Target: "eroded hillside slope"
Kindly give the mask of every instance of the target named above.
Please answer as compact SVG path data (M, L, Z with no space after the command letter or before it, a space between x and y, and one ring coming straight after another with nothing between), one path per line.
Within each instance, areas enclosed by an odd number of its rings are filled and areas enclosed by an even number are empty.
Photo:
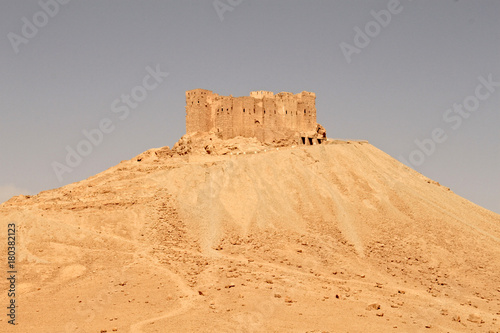
M358 142L287 148L265 147L252 142L243 147L227 147L218 155L216 147L203 147L204 154L185 153L181 156L160 150L152 150L83 181L28 197L16 197L0 206L1 225L14 221L18 227L19 267L19 332L189 332L327 332L396 331L407 332L500 331L500 216L461 198L448 189L408 168L368 143ZM7 327L3 318L0 327Z

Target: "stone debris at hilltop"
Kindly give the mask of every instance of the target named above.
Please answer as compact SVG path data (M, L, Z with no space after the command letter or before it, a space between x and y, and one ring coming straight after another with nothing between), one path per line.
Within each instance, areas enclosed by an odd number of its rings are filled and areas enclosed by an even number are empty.
M228 155L262 153L276 148L295 147L292 140L283 139L277 140L271 143L262 143L254 138L237 137L232 139L224 140L220 139L217 135L213 134L193 135L184 135L172 148L168 147L156 148L151 149L135 157L134 160L157 159L190 155ZM335 141L329 142L325 141L325 144L333 144Z
M151 149L137 156L135 159L154 158L164 158L176 156L193 155L226 155L263 152L275 148L296 147L301 145L300 139L293 137L276 139L268 143L262 142L255 138L248 138L239 136L231 139L222 139L220 134L212 132L210 133L202 133L186 134L177 141L171 149L168 146L160 148ZM318 124L315 132L308 135L312 138L322 138L321 144L325 145L339 143L348 143L345 141L328 139L325 137L326 132L322 126ZM314 141L313 145L320 144ZM358 141L362 143L368 141Z

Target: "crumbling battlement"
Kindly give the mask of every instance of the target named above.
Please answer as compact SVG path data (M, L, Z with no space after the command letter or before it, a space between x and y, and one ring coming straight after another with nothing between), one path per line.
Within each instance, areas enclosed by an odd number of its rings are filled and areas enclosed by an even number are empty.
M283 92L277 94L267 91L252 91L249 96L238 97L228 96L221 96L206 89L195 89L186 92L186 134L215 132L224 140L238 136L254 137L263 142L267 142L294 137L312 137L317 133L318 125L316 121L315 94L311 92L302 92L298 94Z

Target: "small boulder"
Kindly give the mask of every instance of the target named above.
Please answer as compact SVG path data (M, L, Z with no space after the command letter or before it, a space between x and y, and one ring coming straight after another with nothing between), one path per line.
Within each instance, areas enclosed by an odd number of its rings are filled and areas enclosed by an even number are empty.
M379 310L381 308L380 304L376 303L371 303L373 304L369 304L366 308L366 310L370 310L368 311L375 310Z
M484 323L484 322L480 316L476 314L470 314L467 319L469 321L475 323Z

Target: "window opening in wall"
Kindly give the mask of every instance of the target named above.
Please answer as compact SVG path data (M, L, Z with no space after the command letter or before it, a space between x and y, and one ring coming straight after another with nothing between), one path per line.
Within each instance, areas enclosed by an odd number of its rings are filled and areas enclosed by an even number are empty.
M312 138L308 138L309 144L309 145L313 145L313 139Z
M320 143L321 145L322 140L321 139L317 139L319 145Z
M301 137L302 141L302 144L305 145L305 137Z
M306 109L304 109L304 114L306 114Z
M245 109L243 109L244 114L245 113Z
M264 109L263 113L265 114L266 113Z

